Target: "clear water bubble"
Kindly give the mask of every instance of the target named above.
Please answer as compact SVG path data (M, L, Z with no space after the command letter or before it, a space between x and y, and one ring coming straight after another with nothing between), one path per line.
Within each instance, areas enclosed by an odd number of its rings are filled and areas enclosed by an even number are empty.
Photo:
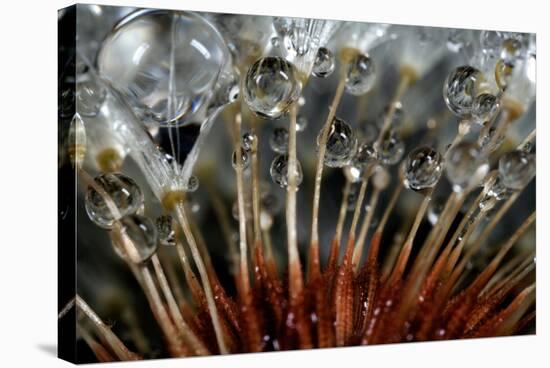
M376 70L374 62L369 55L359 53L350 61L347 67L346 78L346 90L353 95L362 95L370 91L374 85L376 80Z
M488 121L494 118L499 110L500 106L500 102L498 98L492 94L488 93L480 93L474 100L472 108L472 116L477 123L483 124Z
M302 132L306 129L308 124L308 120L306 116L302 115L300 115L297 117L296 124L296 129L298 132Z
M189 192L194 192L198 189L199 185L199 180L197 176L193 175L191 175L188 180L186 187L186 191Z
M275 152L280 154L284 154L288 152L288 145L289 133L287 127L275 127L272 132L269 138L269 142L271 149Z
M141 190L134 180L124 174L118 173L103 173L94 178L95 184L101 188L112 201L118 210L120 217L136 213L145 201ZM115 218L115 214L112 213L103 196L91 186L88 186L85 197L85 208L89 217L94 223L103 228L110 229L113 225L114 221L121 218Z
M176 234L173 227L173 220L172 216L168 215L162 215L157 218L155 222L158 236L159 244L166 246L174 246L176 243Z
M320 78L325 78L331 75L335 68L335 58L333 54L330 50L325 47L320 47L317 52L315 60L312 71L313 75Z
M244 81L243 88L244 100L252 112L261 117L275 119L283 115L298 98L301 91L301 82L294 66L283 58L279 57L264 57L255 62L248 70Z
M426 146L417 148L409 154L405 164L405 183L409 188L417 191L420 190L434 187L439 180L443 169L442 156L432 148Z
M282 188L286 188L288 184L288 155L285 154L276 156L273 161L270 168L270 173L272 180ZM296 164L296 169L295 173L296 181L296 186L300 185L303 179L303 174L300 162L297 159Z
M403 141L393 130L389 130L382 138L381 142L375 142L374 146L373 146L377 154L378 159L382 164L387 165L393 165L398 163L402 158L404 154L405 150L405 146Z
M246 132L242 135L241 140L241 146L243 150L247 151L251 151L255 145L257 141L257 136L249 132Z
M503 155L500 159L498 168L500 177L504 186L511 190L520 190L530 182L536 174L536 160L534 154L516 150L515 151L509 152Z
M105 100L107 92L105 88L98 82L96 78L92 78L82 81L77 81L76 86L76 109L81 116L89 117L93 117L97 115Z
M208 104L222 71L231 59L229 51L223 38L211 23L196 13L179 11L142 9L132 13L120 22L103 43L97 61L99 71L125 98L135 110L140 112L143 118L162 124L183 124L195 120L202 107Z
M479 184L485 177L489 169L488 159L482 152L480 147L476 143L470 142L460 142L449 150L446 157L446 174L449 180L452 183L454 192L460 192L467 188L470 188Z
M435 225L438 221L441 214L444 208L445 204L445 198L438 196L437 196L430 201L427 212L427 218L431 225Z
M241 163L243 171L247 169L250 165L251 158L249 152L243 149L241 149ZM232 165L234 169L237 169L238 161L238 159L237 150L234 150L232 156Z
M117 253L126 259L136 264L142 264L146 262L156 253L158 246L158 237L156 228L154 224L149 218L134 214L124 216L120 221L121 226L120 233L114 237L114 246Z
M460 66L451 72L444 83L443 94L444 99L448 107L452 113L462 118L467 118L471 116L474 100L477 96L479 91L479 85L484 79L482 72L475 68L470 66Z
M330 167L342 167L351 161L356 152L357 146L357 139L354 131L348 123L339 118L335 117L330 127L327 138L324 164ZM322 133L322 129L317 138L317 146L319 146Z
M362 143L358 148L356 153L353 159L353 164L357 166L365 167L371 164L375 164L378 158L376 150L370 144L366 143Z

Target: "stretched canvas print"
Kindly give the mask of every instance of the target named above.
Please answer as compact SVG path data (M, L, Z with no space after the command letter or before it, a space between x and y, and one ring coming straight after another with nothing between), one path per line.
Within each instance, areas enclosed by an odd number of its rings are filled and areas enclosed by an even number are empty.
M281 17L225 14L75 4L59 11L58 82L59 357L78 363L119 361L535 334L535 128L536 38L533 34Z

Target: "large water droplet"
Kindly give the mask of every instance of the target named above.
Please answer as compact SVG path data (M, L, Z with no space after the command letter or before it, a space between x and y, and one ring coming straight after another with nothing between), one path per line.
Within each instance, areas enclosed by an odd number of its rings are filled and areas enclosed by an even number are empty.
M243 87L244 99L251 111L262 117L276 119L283 115L298 98L301 91L301 83L297 73L293 65L281 57L266 57L258 60L250 67L246 75Z
M534 154L516 150L505 154L499 159L499 174L505 187L512 190L519 190L529 183L536 173L536 162Z
M362 54L358 53L355 57L351 59L347 67L346 80L346 90L353 95L361 95L370 91L375 84L376 76L376 70L374 62L367 54Z
M353 130L350 125L343 120L335 117L328 132L324 162L328 167L342 167L351 161L356 151L357 147L357 139ZM317 138L317 144L319 145L322 132L321 130Z
M318 50L312 71L313 75L320 78L325 78L331 75L334 70L335 66L335 60L334 56L330 50L324 47L320 47Z
M420 190L433 187L438 181L442 172L442 156L436 151L429 147L419 147L410 153L405 164L405 182L408 187L414 190Z
M447 78L444 84L443 92L443 96L446 103L451 112L462 118L467 118L471 115L474 99L477 97L480 83L483 79L483 74L476 68L469 66L461 66L452 71Z

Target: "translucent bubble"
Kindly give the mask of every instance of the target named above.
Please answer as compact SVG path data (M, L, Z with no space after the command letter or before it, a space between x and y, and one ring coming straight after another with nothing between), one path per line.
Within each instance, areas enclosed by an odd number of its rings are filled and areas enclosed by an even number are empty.
M334 56L330 50L324 47L320 47L317 52L315 60L312 71L313 75L320 78L325 78L331 75L335 68L335 60Z
M377 152L370 144L364 143L359 146L356 154L353 159L353 164L359 166L365 167L371 164L376 163L377 159Z
M390 130L385 134L380 143L375 141L374 148L377 154L378 159L382 164L389 165L393 165L399 162L402 158L405 150L405 146L403 141L394 131Z
M428 207L427 217L429 222L433 225L435 225L439 219L440 216L444 208L445 204L445 199L441 197L434 197L436 198L432 198Z
M156 220L156 226L158 237L160 244L167 246L174 246L176 242L176 234L173 227L173 221L172 216L168 215L161 215Z
M357 139L353 130L350 125L343 120L335 117L330 127L327 138L324 164L330 167L342 167L351 161L356 152L357 146ZM319 145L322 133L322 130L317 137L317 145Z
M97 186L99 186L112 201L118 210L120 217L136 213L140 208L144 200L140 187L130 178L120 173L104 173L97 176L94 180ZM115 217L109 208L103 196L91 186L89 186L86 193L85 200L85 208L88 215L92 221L102 228L110 229L113 225L114 221L120 219Z
M243 150L247 151L251 151L255 144L256 144L257 138L255 135L249 132L247 132L242 135L241 140L241 146Z
M414 190L420 190L434 187L440 178L443 168L442 157L438 152L429 147L419 147L411 152L408 157L405 164L405 185Z
M199 185L199 179L195 175L191 175L188 180L186 187L186 191L189 192L194 192L198 189Z
M498 168L500 177L504 186L509 189L514 190L520 190L530 182L536 173L536 162L535 155L531 153L527 153L523 151L516 150L505 154L500 159Z
M389 125L392 129L396 129L400 128L403 124L404 120L404 113L402 103L397 100L394 104L394 111ZM391 105L387 105L384 109L380 115L379 119L377 120L377 124L380 129L384 126L386 119L390 113Z
M115 249L119 255L132 262L138 264L142 264L146 262L156 253L158 245L157 240L157 231L155 225L149 218L135 214L125 216L120 220L121 226L121 230L119 234L114 237L114 243Z
M97 62L100 73L120 92L136 111L146 118L162 124L181 124L192 121L204 105L208 103L220 75L230 59L229 51L222 37L212 24L196 13L179 11L161 10L140 10L131 14L119 23L103 43Z
M374 62L367 54L357 54L349 63L347 67L346 80L346 90L353 95L361 95L370 91L375 84L376 76L376 70Z
M477 144L469 142L461 142L449 150L447 154L446 165L446 174L453 186L454 192L460 192L467 188L475 186L483 180L488 171L489 167L487 157L483 155L480 148Z
M277 153L282 154L287 153L288 149L288 145L289 133L287 128L283 127L276 127L272 132L269 138L269 143L272 150Z
M241 161L242 169L245 170L250 166L250 160L251 162L250 154L249 152L243 149L241 149ZM232 156L232 165L234 169L236 169L238 164L238 161L237 150L234 150Z
M105 99L107 93L104 87L94 78L83 81L78 81L76 84L76 109L81 116L89 117L93 117L97 115Z
M270 169L270 173L272 180L282 188L286 188L288 184L288 155L277 155L271 165ZM303 179L303 174L300 162L296 160L296 170L295 174L296 180L296 186L300 185Z
M308 120L306 116L302 115L300 115L297 117L296 124L296 129L298 132L302 132L306 129L308 124Z
M522 56L522 46L521 42L516 39L510 38L504 40L502 44L500 57L503 62L507 65L513 67Z
M491 120L497 113L500 107L500 103L499 99L495 96L491 94L487 93L480 93L475 99L473 103L472 110L472 116L475 120L477 122L481 124Z
M259 116L274 119L278 118L286 112L289 108L299 97L301 90L301 83L297 73L293 65L281 57L266 57L258 60L250 67L246 75L243 87L244 99L250 110Z
M462 118L468 118L471 114L474 101L478 94L479 86L483 79L483 74L476 68L469 66L461 66L451 72L444 83L443 94L444 99L448 107L452 113Z

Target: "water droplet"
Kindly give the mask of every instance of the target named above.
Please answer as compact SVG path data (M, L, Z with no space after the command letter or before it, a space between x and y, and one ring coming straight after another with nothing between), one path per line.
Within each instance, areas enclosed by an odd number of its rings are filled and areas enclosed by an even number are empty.
M167 246L174 246L176 242L176 237L175 232L173 228L173 221L172 216L168 215L161 215L156 220L156 226L158 237L160 244Z
M495 96L491 94L487 93L483 93L478 95L475 99L473 103L472 110L472 115L475 121L483 125L486 121L490 121L497 113L500 107L500 103L499 99Z
M461 66L452 71L447 78L444 84L443 95L445 102L452 113L462 118L468 118L471 114L474 100L478 94L479 85L483 79L483 74L476 68L469 66Z
M120 221L121 226L120 231L114 238L113 245L118 254L136 264L142 264L149 260L155 253L157 249L157 233L156 228L152 221L148 218L143 216L133 214L124 216Z
M432 225L436 224L444 208L445 204L445 199L442 197L437 196L439 197L432 198L429 205L427 215L428 220Z
M270 174L273 181L280 186L285 189L288 184L288 154L276 156L271 165L270 170ZM303 174L300 162L297 159L296 164L296 173L295 171L296 179L296 186L300 185L303 179Z
M97 115L106 98L106 91L104 87L94 79L91 79L83 81L77 81L76 94L76 108L79 114L86 117L93 117Z
M313 67L312 72L314 76L321 78L325 78L331 75L335 68L335 59L333 53L328 49L324 47L320 47L318 50Z
M247 169L250 165L250 161L251 161L249 152L243 149L241 149L241 163L243 171ZM232 156L232 165L234 169L236 169L238 164L238 161L237 150L234 150Z
M194 192L198 189L199 185L199 179L195 175L191 175L188 180L186 187L186 191L189 192Z
M306 116L302 115L300 115L297 117L296 124L296 129L298 132L302 132L306 129L308 124L308 120Z
M69 130L68 135L68 151L70 160L73 167L81 167L85 157L86 151L86 132L84 124L79 114L75 114L71 121Z
M280 154L285 154L288 150L288 145L289 133L287 128L283 127L277 127L273 129L273 130L270 136L269 141L270 146L273 151Z
M505 154L500 159L498 168L500 177L504 186L509 189L514 190L520 190L529 183L536 173L536 160L534 154L516 150Z
M106 79L121 93L132 108L143 112L143 117L162 124L184 124L196 120L213 97L212 93L230 57L225 41L211 23L196 13L153 9L144 9L133 12L117 25L103 43L97 57L97 62L100 73Z
M121 217L127 215L136 213L141 206L144 200L141 190L134 180L120 173L104 173L99 175L94 179L95 183L99 186L112 201L117 208ZM109 208L103 196L92 187L89 186L86 193L85 200L85 205L86 211L91 220L99 226L103 228L110 229L115 221L115 216Z
M346 90L353 95L361 95L370 91L375 84L376 76L376 70L374 62L367 54L357 54L349 63L347 67L346 80Z
M377 153L377 156L380 162L386 165L393 165L399 162L402 158L404 154L405 150L405 146L403 141L393 130L389 130L384 136L380 143L376 141L373 147Z
M262 117L276 119L283 115L298 98L301 91L301 84L296 71L293 65L281 57L266 57L258 60L250 67L246 75L243 87L244 99L251 111Z
M247 132L242 135L241 142L241 146L243 150L247 151L251 151L255 145L257 140L257 137L253 134L249 132Z
M434 187L438 181L441 175L443 167L442 162L442 156L436 151L429 147L419 147L411 152L408 157L405 164L405 184L410 188L414 190L420 190Z
M446 174L448 178L453 185L454 192L460 192L469 187L475 186L483 180L488 171L489 167L487 157L483 155L480 148L477 144L469 142L461 142L448 151L446 162Z
M353 157L357 148L357 139L353 130L350 125L343 120L335 117L331 125L328 134L326 145L326 151L324 161L325 165L332 167L342 167L348 163ZM321 138L322 130L317 137L317 146L318 146Z

